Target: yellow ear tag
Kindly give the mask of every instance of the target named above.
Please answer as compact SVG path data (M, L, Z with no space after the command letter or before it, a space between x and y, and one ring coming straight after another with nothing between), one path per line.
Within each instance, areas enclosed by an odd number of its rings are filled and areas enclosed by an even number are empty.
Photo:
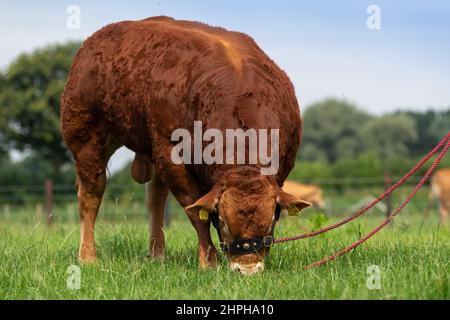
M207 221L209 217L209 213L205 208L204 210L203 208L199 210L199 219L205 221L206 219Z
M298 215L300 211L296 206L293 206L289 208L288 211L288 215L291 216L298 216Z

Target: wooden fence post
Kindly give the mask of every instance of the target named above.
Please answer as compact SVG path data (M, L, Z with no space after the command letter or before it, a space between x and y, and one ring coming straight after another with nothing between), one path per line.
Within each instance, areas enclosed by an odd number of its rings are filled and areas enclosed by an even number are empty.
M384 201L386 206L386 217L389 217L392 211L392 198L391 194L390 194L386 196ZM392 185L392 180L389 172L386 171L384 174L385 191L389 189Z
M47 179L46 181L45 179L45 210L47 217L47 224L51 226L52 221L53 201L53 182L51 179Z

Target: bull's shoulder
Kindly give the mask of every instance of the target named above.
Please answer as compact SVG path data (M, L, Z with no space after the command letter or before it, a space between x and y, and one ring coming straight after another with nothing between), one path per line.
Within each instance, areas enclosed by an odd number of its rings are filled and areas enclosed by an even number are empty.
M231 31L221 27L214 26L204 23L195 21L181 20L174 19L166 16L156 16L137 21L131 22L133 25L157 31L163 31L167 37L179 36L186 40L186 39L194 39L205 43L216 44L220 44L228 48L233 47L236 49L246 47L256 46L256 44L251 37L241 32Z

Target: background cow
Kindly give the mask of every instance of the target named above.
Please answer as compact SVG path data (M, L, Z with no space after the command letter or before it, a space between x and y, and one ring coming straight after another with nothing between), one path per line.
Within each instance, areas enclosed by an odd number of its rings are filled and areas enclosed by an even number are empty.
M316 185L308 184L301 184L291 180L286 180L283 185L283 190L299 199L301 199L310 203L314 206L320 209L325 209L325 202L322 196L322 191L320 187Z
M429 214L429 210L431 209L432 205L434 199L438 199L439 203L440 218L442 223L446 224L448 220L448 217L450 209L450 169L441 169L436 171L431 180L430 190L429 197L429 204L426 210L425 214L425 218L428 218Z
M210 237L210 223L215 221L221 242L233 270L249 275L264 269L263 259L270 246L278 211L297 211L307 207L308 203L282 191L281 186L292 168L300 142L301 132L301 118L293 87L288 78L248 35L195 22L179 21L165 17L156 17L138 21L126 21L109 25L98 31L85 41L74 60L62 99L61 116L63 136L75 159L78 177L77 184L81 223L80 260L84 262L96 261L94 225L106 183L105 171L108 160L115 150L124 145L136 153L131 174L137 182L144 183L150 181L151 236L150 255L160 259L164 257L163 208L169 189L184 208L197 232L199 243L199 262L202 267L213 266L217 263L216 250ZM280 129L279 168L277 174L270 176L260 175L260 165L225 165L217 164L175 165L171 158L172 147L171 134L175 129L184 128L192 132L194 121L202 121L204 130L215 128L223 132L227 129Z

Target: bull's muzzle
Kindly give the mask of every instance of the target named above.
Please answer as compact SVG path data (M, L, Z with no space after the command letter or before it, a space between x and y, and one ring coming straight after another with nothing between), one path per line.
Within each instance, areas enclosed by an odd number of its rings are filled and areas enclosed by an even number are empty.
M238 272L244 275L253 275L257 273L262 272L264 269L264 262L258 262L251 264L242 264L238 262L230 262L230 266L233 271Z
M230 267L233 271L238 272L244 275L251 275L255 274L264 270L264 261L265 251L257 253L232 255L228 256Z

